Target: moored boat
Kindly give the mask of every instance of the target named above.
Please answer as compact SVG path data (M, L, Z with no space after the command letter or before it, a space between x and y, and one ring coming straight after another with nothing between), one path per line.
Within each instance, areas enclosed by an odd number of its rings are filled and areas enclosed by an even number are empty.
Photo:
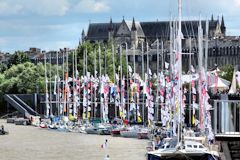
M182 141L185 143L180 145L178 144L176 139L172 139L168 142L167 142L158 149L154 151L151 151L147 153L147 160L164 160L168 159L179 160L192 159L197 160L202 159L206 160L211 159L216 159L214 160L220 159L219 153L215 151L211 151L203 145L201 143L193 141Z
M120 133L121 136L127 138L137 138L138 136L139 128L136 126L132 127L130 127L125 130L121 130Z

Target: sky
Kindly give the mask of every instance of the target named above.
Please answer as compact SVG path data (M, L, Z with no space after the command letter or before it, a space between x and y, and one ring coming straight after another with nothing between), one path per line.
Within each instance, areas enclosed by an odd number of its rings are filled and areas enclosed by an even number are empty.
M177 0L0 0L0 51L13 53L17 50L25 51L32 47L40 48L40 49L48 51L53 50L58 50L65 47L70 48L76 48L81 37L81 33L83 29L87 32L88 23L108 23L111 16L114 23L115 22L122 22L123 17L127 20L132 20L133 16L136 21L157 21L170 20L171 17L177 17ZM212 13L215 19L221 19L222 14L225 20L225 24L227 28L227 35L240 36L240 0L183 0L183 20L198 20L200 16L202 19L211 18Z

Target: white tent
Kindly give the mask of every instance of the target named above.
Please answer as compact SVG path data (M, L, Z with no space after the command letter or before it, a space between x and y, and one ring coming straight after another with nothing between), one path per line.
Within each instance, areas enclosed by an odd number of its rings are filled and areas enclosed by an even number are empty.
M217 82L213 83L210 87L211 88L215 88L215 86L218 90L222 90L229 89L229 84L224 83L224 80L223 79L218 77Z
M239 68L235 67L234 69L232 81L231 87L229 91L229 94L233 94L236 93L238 85L239 87L240 85L240 72L236 70Z

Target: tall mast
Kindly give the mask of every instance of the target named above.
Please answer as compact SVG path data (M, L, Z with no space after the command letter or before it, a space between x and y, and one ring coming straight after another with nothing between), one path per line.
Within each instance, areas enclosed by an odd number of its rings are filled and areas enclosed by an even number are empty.
M157 37L157 88L156 103L156 111L155 109L156 115L156 121L158 121L158 115L159 101L159 40Z
M149 85L149 55L148 42L146 45L147 59L147 79L145 79L146 83L145 81L145 85ZM148 108L148 113L149 111L149 106ZM149 115L147 118L149 119Z
M191 68L191 54L190 54L189 55L189 68L190 76L189 91L189 121L190 127L192 122L191 110L192 106L191 108L192 104L191 101L192 97L191 92L192 86L191 81L192 83L192 73L193 75ZM192 45L192 40L190 36L189 47L189 52L191 53L192 51L192 46L191 43Z
M46 111L46 115L48 118L49 114L49 109L48 106L49 108L48 95L48 81L47 74L46 59L46 53L44 53L44 59L45 73L45 99Z
M203 35L201 20L201 16L200 18L198 30L198 48L199 52L198 59L198 65L199 79L198 83L199 99L199 117L200 127L202 130L202 119L203 117L202 112L203 108L202 103L203 105L202 92L202 82L201 84L202 80L202 69L203 63L202 65L203 55L203 50L202 45L203 41L202 43L203 36L202 33Z
M86 82L87 80L86 84L87 82L86 89L87 94L86 92L87 97L86 100L87 100L86 111L86 118L88 121L88 112L89 102L88 87L88 79L89 81L88 76L88 57L87 56L88 52L86 47L85 59L86 61L86 71L85 76L86 74Z
M84 47L83 54L83 74L85 77L85 49Z
M101 83L102 83L101 80L102 82L101 71L101 50L100 45L99 43L98 53L99 57L98 61L99 59L99 84L100 98L100 117L103 118L103 113L102 112L103 106L101 100L102 102L101 93L101 86L102 88Z
M58 58L58 50L56 54L57 54L56 56L57 70L57 83L56 81L57 85L57 91L56 102L57 100L56 104L57 104L58 115L58 117L60 112L59 111L59 70L58 66L59 68L58 64L59 66Z
M77 63L77 49L74 50L75 54L75 77L76 81L75 86L76 93L76 97L78 97L77 81L78 77ZM79 112L78 105L79 104L77 100L76 103L76 114L78 115ZM80 100L80 95L79 97L79 102Z
M115 55L114 46L112 43L112 56L113 68L113 72L114 84L114 86L116 82L115 75ZM115 118L117 118L117 107L115 102L116 100L116 96L114 96L114 102L115 114Z
M75 87L75 77L74 73L75 75L74 66L74 62L75 62L74 58L74 54L75 54L73 50L72 55L72 78L73 84L72 89L73 87L72 92L72 101L73 99L72 103L73 101L72 106L72 115L75 116L75 104L76 106L75 101L75 91L74 93Z
M94 80L95 82L94 83L96 83L97 76L96 69L96 57L97 53L95 48L94 53ZM96 103L97 105L96 96L96 88L97 90L96 85L97 84L93 85L95 86L94 91L94 119L96 116L96 110L97 106Z
M178 90L179 98L178 96L179 102L179 108L178 106L179 111L179 115L178 120L179 120L178 125L178 142L182 141L181 135L182 125L182 30L181 26L182 20L182 0L178 0L178 12L179 16L178 23L178 34L177 41L178 45L177 50L178 48L177 53L179 58L178 62L179 60L179 81Z
M206 29L205 42L205 72L207 72L208 68L208 41L209 27L209 22L207 18L206 23L206 27L205 31ZM208 83L208 81L205 82Z
M86 47L86 54L85 52L86 59L85 57L86 63L86 73L85 73L87 77L88 69L88 51Z
M107 57L106 56L107 48L104 47L104 71L105 77L107 74Z
M51 63L52 56L50 51L50 70L49 75L50 89L50 98L49 96L50 100L50 116L52 116L52 77L51 72L52 66L51 68L52 64L52 61Z
M135 53L136 55L135 50L135 44L133 44L133 57L134 65L133 63L134 71L133 76L134 86L135 84L135 76L136 72L135 65ZM133 91L133 98L132 96L133 100L133 104L134 103L136 108L135 109L136 111L134 115L135 115L135 119L137 123L137 101L135 101L135 95L134 97L135 93Z
M142 78L143 82L145 82L145 78L144 67L144 51L143 40L142 43L142 47L141 45L142 49ZM144 90L143 92L142 95L143 93L142 99L143 97L142 104L142 117L144 123L144 116L145 112L144 114L145 106L144 101L145 99L144 94Z
M123 114L124 113L123 98L124 94L123 96L122 88L123 82L122 83L123 78L122 73L122 45L120 45L120 85L121 83L120 87L121 85L120 94L121 92L120 97L121 97L120 100L120 104L123 110Z
M66 105L65 107L66 104L65 103L65 83L64 85L65 79L65 69L64 65L65 61L65 53L66 52L62 51L62 78L63 76L62 81L62 103L61 101L62 105L61 112L63 116L64 114Z
M128 121L130 117L129 116L129 95L128 86L129 82L128 84L129 77L128 70L128 46L126 41L125 43L126 51L125 55L126 53L126 58L125 56L126 60L126 64L127 68L126 66L127 70L126 72L128 73L126 73L127 85L127 106L128 114L127 112L128 119Z
M100 80L101 80L101 49L99 44L99 50L98 51L100 51L98 52L99 53L99 77L100 77ZM101 81L100 81L101 82Z
M174 56L173 58L173 38L174 40L173 36L174 38L173 33L174 35L173 28L173 24L172 17L171 15L170 26L170 78L172 78L173 66L174 62L173 61Z

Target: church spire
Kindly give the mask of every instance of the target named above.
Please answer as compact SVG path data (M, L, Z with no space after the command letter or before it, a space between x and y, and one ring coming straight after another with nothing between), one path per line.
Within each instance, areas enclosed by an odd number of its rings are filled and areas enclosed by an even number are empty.
M136 27L135 20L133 16L132 28L131 29L132 31L136 31L137 30Z
M224 18L222 14L221 26L220 29L221 27L221 31L225 36L226 30L225 23L224 22Z
M82 42L84 42L85 38L85 33L83 28L82 32L81 37L82 35L81 39L82 37Z
M221 28L224 28L225 27L224 18L222 14L221 26Z
M110 18L109 29L108 27L109 31L113 31L113 27L112 18Z
M214 21L213 15L212 13L211 20L212 21Z

